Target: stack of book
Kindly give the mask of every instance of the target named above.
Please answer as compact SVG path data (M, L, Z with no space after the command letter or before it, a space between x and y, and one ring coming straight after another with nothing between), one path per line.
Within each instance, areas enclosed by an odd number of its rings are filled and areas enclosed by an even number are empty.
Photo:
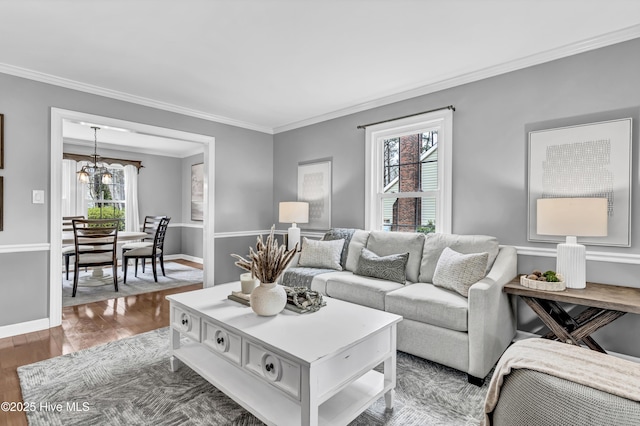
M250 294L245 294L239 291L232 291L232 292L229 296L228 294L228 299L242 304L248 306L250 306Z

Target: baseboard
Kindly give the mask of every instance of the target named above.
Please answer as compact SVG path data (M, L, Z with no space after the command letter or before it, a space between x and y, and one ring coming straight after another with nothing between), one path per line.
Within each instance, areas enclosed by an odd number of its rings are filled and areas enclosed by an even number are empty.
M541 336L537 334L529 332L518 330L515 337L514 336L513 342L533 338L541 338ZM608 354L618 358L624 359L636 363L640 363L640 358L624 354L608 351L607 352Z
M37 331L44 330L48 329L50 325L49 319L47 318L36 320L19 323L3 326L0 327L0 338L4 338Z
M172 260L183 260L201 264L203 264L203 259L201 258L196 257L184 254L175 254L171 255L166 255L164 258L165 261Z

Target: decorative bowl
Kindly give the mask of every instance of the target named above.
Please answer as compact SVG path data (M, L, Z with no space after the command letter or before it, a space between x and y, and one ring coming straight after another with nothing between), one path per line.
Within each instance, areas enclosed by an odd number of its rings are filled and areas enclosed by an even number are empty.
M564 279L560 273L556 276L561 280L557 282L543 281L528 279L526 275L522 275L520 278L520 284L525 287L535 289L549 291L562 291L566 289L566 284Z

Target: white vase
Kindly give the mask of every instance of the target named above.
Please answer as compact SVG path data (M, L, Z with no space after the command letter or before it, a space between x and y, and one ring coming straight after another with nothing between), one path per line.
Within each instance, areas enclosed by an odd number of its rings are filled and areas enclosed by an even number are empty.
M275 283L261 283L251 292L250 299L250 304L253 311L260 316L271 316L276 315L284 309L287 301L287 296L286 292L282 286Z

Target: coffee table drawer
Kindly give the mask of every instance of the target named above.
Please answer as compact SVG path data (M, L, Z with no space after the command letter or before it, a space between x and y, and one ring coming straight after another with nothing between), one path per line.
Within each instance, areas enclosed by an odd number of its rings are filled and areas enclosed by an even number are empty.
M267 382L283 391L297 400L300 400L300 366L294 362L266 350L250 341L245 341L245 368L260 377Z
M180 332L196 341L200 342L200 317L178 307L173 307L172 327Z
M354 375L360 374L364 371L368 371L392 351L392 336L390 327L372 335L366 339L336 355L319 366L318 379L318 387L320 396L327 391L343 383L352 379Z
M218 353L235 364L240 365L241 363L241 352L242 346L240 337L214 324L207 321L203 321L202 338L202 342L209 348Z

